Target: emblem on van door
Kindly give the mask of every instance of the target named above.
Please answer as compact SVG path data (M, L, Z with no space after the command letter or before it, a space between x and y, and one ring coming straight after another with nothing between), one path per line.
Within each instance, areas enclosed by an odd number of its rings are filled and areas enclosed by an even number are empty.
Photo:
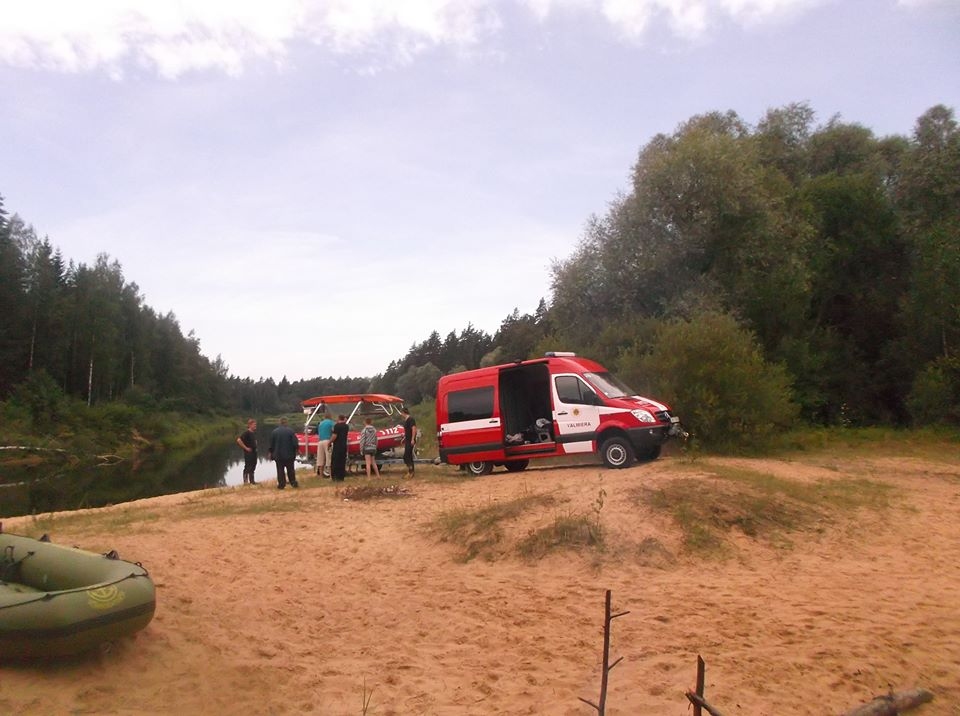
M580 412L578 408L574 408L572 412L574 416L578 416L580 413Z

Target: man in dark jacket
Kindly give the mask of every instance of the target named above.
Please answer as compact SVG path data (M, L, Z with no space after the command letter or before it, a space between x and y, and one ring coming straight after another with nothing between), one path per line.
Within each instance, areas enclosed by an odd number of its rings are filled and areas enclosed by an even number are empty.
M415 464L414 449L418 430L415 419L411 416L408 408L404 407L401 410L401 417L403 418L404 438L403 442L404 446L403 460L407 469L406 477L410 478L414 478Z
M284 489L288 479L291 486L295 488L299 487L295 474L294 462L298 451L298 441L295 433L287 424L287 418L281 418L279 426L272 431L271 436L268 457L276 462L278 489Z
M255 420L251 418L247 422L247 430L238 437L236 443L244 450L244 465L243 480L244 484L257 484L254 478L255 471L258 461L256 433L257 424Z

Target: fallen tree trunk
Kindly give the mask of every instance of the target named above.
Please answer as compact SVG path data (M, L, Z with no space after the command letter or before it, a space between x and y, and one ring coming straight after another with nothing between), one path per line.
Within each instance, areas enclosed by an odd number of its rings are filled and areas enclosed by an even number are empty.
M902 712L931 701L933 697L932 693L924 689L914 689L907 691L877 697L870 702L845 713L843 716L896 716Z
M9 446L0 446L0 450L17 450L22 451L45 452L54 452L58 453L69 454L65 449L41 447L8 445Z

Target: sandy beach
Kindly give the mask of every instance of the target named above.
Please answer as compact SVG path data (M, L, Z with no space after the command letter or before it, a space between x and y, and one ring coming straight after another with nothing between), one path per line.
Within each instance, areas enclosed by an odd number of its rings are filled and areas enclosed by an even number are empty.
M936 700L910 713L960 715L960 457L935 461L913 457L808 457L789 460L680 459L673 456L618 472L593 465L546 467L469 479L446 467L424 468L415 480L401 481L395 469L377 483L351 477L346 486L403 484L404 496L346 500L332 483L303 473L300 490L278 490L262 469L261 484L162 497L80 513L3 520L3 529L101 552L113 549L148 568L157 586L157 614L146 630L90 655L55 664L6 664L0 672L0 712L19 714L527 714L590 715L600 689L604 590L612 590L614 611L630 613L614 620L610 654L623 660L610 672L607 714L690 714L684 691L694 686L698 654L706 661L706 698L726 715L839 714L882 693L920 687L933 691ZM706 557L686 549L678 522L637 498L638 492L683 480L715 483L717 467L765 473L801 484L861 480L890 485L888 505L837 510L772 542L730 528L724 552ZM470 559L438 527L443 517L539 495ZM566 546L529 559L516 546L537 528L569 515L589 515L602 525L603 548Z

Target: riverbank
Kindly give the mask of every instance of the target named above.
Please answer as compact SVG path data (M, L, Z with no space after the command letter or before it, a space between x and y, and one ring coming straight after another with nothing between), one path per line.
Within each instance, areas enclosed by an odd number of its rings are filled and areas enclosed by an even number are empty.
M43 428L35 428L28 423L12 420L6 423L0 431L0 445L10 448L17 447L19 451L9 450L0 454L0 460L9 462L26 460L36 462L55 452L72 456L76 462L95 459L98 455L107 455L123 459L131 458L143 452L194 447L214 436L242 431L242 422L239 418L221 415L201 415L174 413L144 413L121 406L112 405L100 410L83 408L68 418Z
M22 435L8 425L3 425L0 435L0 517L114 504L134 499L213 486L223 474L223 445L230 454L237 451L233 441L239 430L240 420L222 416L181 415L177 413L127 414L116 418L116 407L107 410L116 422L113 428L102 415L99 421L86 423L75 416L44 433ZM214 476L210 475L210 462L216 463Z
M676 714L688 711L683 692L694 684L698 653L707 663L706 698L727 714L835 714L889 690L924 687L936 693L934 702L915 711L918 716L955 713L959 700L960 604L960 458L865 454L813 453L789 459L667 459L615 472L590 465L543 468L470 480L445 467L419 469L417 479L348 480L346 488L368 485L366 492L345 493L305 472L301 489L278 491L269 479L256 486L161 497L97 510L4 521L3 529L19 533L49 532L53 540L142 562L157 582L158 615L147 629L101 653L62 664L5 666L0 686L0 709L7 713L492 714L593 714L578 698L596 700L599 687L604 590L612 589L614 610L630 612L613 623L611 658L624 657L610 675L607 714ZM686 525L675 508L692 493L708 505L702 523ZM747 495L768 500L760 514L780 516L768 525L750 513Z

